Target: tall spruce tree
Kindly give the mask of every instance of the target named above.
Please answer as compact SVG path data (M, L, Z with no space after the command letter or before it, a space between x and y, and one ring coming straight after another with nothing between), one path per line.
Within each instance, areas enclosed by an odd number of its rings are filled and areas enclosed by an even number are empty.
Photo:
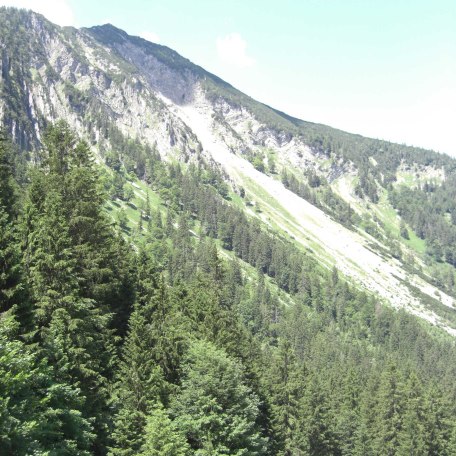
M235 361L227 356L224 351L216 348L213 344L203 341L196 341L191 345L184 363L182 384L181 391L175 399L172 406L172 414L175 418L176 425L185 433L192 448L199 455L214 455L223 454L240 455L244 454L257 455L266 454L266 442L257 423L259 412L259 399L246 384L242 367Z
M0 133L0 313L7 311L14 305L20 305L23 309L25 306L25 296L20 293L22 288L21 279L21 271L19 247L16 225L16 217L17 213L15 184L13 177L13 170L8 145L4 138Z
M300 414L299 401L305 390L305 367L298 368L295 356L290 343L286 340L280 341L277 352L271 357L269 374L267 378L268 384L268 395L271 406L272 428L277 441L277 455L291 456L302 454L306 449L305 441L299 431Z
M111 311L106 300L107 296L113 297L113 291L105 289L116 283L116 269L109 258L112 252L114 236L110 233L101 213L103 200L98 194L97 177L85 144L78 142L66 124L60 123L50 129L46 136L43 166L32 173L25 210L23 226L24 246L24 263L34 305L38 339L46 356L54 365L56 378L80 389L83 416L93 419L98 438L93 449L96 454L102 454L109 420L108 393L108 380L112 377L113 357L113 336L110 327Z
M163 278L159 277L156 268L156 263L150 249L145 247L138 252L136 282L136 305L130 318L128 333L122 349L115 388L114 401L117 410L114 420L114 431L112 437L111 454L125 456L137 454L145 443L145 429L147 418L155 407L168 404L168 396L172 388L165 378L174 381L180 357L182 339L186 334L179 321L179 312L173 310Z
M95 437L90 421L81 414L82 399L77 388L55 378L55 373L46 360L41 358L32 346L28 346L19 340L19 326L11 312L0 314L0 454L22 456L34 454L46 455L90 456L90 449Z
M404 387L402 374L398 369L395 363L390 363L381 375L378 394L378 401L375 430L373 448L375 454L387 456L391 456L395 455L398 448L401 434L403 431L403 425L402 418L404 403Z
M118 381L114 401L118 410L114 420L114 431L112 437L113 443L111 447L111 454L121 456L132 456L137 454L145 442L145 429L147 417L155 405L166 402L167 394L166 383L160 366L156 363L154 354L155 342L150 336L147 312L137 306L130 319L129 330L122 352L122 356L118 373Z
M144 444L141 449L140 456L185 456L190 454L190 449L185 437L174 422L170 420L167 411L160 406L156 406L151 411L147 419L147 424L145 429Z
M426 420L427 414L425 399L422 394L422 387L416 375L412 373L407 380L404 386L404 410L402 414L402 424L398 439L398 446L396 450L397 456L429 454L427 441L429 442L428 434L435 425L435 424Z
M330 407L329 392L327 388L326 379L323 381L319 379L318 374L314 373L308 375L308 383L301 400L299 417L300 416L299 428L297 432L301 435L300 439L302 440L301 447L305 448L302 454L309 455L322 456L332 454L336 454L337 448L337 441L335 433L334 412Z
M0 206L0 313L4 312L10 309L13 305L18 304L21 277L20 256L17 240L15 233L15 228L7 212L3 206Z
M0 207L3 207L10 217L17 213L16 202L16 194L15 185L13 177L13 167L10 147L5 135L0 130Z

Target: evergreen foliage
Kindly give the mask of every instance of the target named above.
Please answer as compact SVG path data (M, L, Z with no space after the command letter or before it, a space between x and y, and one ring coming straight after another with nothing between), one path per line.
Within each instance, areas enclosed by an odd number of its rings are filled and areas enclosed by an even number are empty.
M95 437L90 421L84 417L80 410L83 402L78 389L55 378L53 370L31 347L18 340L18 325L13 315L4 313L0 318L0 453L14 455L43 454L89 455L91 445Z
M189 446L185 437L175 422L171 421L167 413L162 407L158 406L153 409L147 419L147 424L145 430L145 442L141 449L140 456L185 456L189 454Z
M176 419L176 424L186 435L196 455L221 455L225 454L236 455L249 454L254 455L265 453L265 442L261 435L261 431L257 423L259 412L259 398L246 386L245 378L240 365L228 357L225 353L208 342L198 341L191 345L184 361L182 385L181 390L172 406L172 412Z
M64 123L57 123L47 133L39 165L30 169L28 185L17 190L14 165L1 154L0 261L0 453L16 455L40 454L59 455L212 455L216 454L261 455L453 455L456 450L456 354L453 340L435 334L412 316L388 308L346 283L336 270L326 271L287 241L231 205L220 173L202 160L184 167L162 162L153 152L138 171L165 203L162 208L152 208L150 196L142 209L143 229L135 234L134 243L123 238L106 214L102 178L88 148ZM123 159L114 154L110 162L112 178L127 171ZM324 188L312 177L312 190ZM226 251L227 259L219 253L221 245Z
M17 228L14 223L17 213L17 198L13 174L13 167L11 158L6 140L0 136L0 313L8 310L14 305L20 304L21 298L25 299L24 295L20 296L20 282L21 276L20 253L18 247L18 237Z

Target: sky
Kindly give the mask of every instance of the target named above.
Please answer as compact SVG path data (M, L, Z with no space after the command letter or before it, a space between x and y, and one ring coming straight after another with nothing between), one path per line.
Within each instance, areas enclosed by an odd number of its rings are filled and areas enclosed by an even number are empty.
M254 98L296 117L376 138L428 148L456 156L456 0L192 0L5 0L0 4L33 9L59 25L88 26L110 23L130 33L170 47Z

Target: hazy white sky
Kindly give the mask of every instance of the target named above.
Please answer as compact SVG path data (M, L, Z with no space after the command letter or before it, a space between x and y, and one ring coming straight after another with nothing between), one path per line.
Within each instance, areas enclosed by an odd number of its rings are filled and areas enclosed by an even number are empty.
M355 133L434 149L456 156L456 0L230 0L169 0L165 1L131 0L127 2L112 0L0 0L0 4L25 7L41 12L54 22L64 25L89 26L109 22L129 32L168 46L257 99L287 113L306 120L323 123Z

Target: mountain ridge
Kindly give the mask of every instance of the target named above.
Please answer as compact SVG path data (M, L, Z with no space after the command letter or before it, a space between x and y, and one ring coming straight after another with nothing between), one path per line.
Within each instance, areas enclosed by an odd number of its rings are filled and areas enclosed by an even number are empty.
M250 211L252 216L294 238L300 248L311 249L324 267L336 266L351 280L378 294L395 307L403 307L456 335L456 325L434 310L432 306L454 307L454 298L444 290L435 286L429 275L418 270L426 266L416 252L400 238L391 239L383 225L388 222L397 230L401 219L389 213L388 194L401 173L414 182L418 173L427 181L444 182L456 166L455 161L441 154L364 137L291 117L251 98L169 48L130 35L111 25L79 29L55 27L41 15L1 8L0 20L3 24L2 91L0 110L4 125L19 145L32 151L39 145L42 133L48 123L63 118L89 142L103 161L108 151L116 147L115 137L131 143L132 153L135 141L157 149L164 158L185 163L195 161L201 154L226 172L229 185L238 193L241 187L259 211ZM8 14L31 24L24 32L31 43L40 43L40 53L14 35L15 31L8 24ZM405 269L403 260L394 257L398 248L419 265L411 272ZM416 294L417 288L433 303L429 309ZM18 52L21 58L16 63L8 53ZM353 211L366 220L355 221ZM123 159L134 161L127 152ZM416 163L418 172L409 171ZM373 216L370 207L378 209ZM365 228L370 225L372 235Z

